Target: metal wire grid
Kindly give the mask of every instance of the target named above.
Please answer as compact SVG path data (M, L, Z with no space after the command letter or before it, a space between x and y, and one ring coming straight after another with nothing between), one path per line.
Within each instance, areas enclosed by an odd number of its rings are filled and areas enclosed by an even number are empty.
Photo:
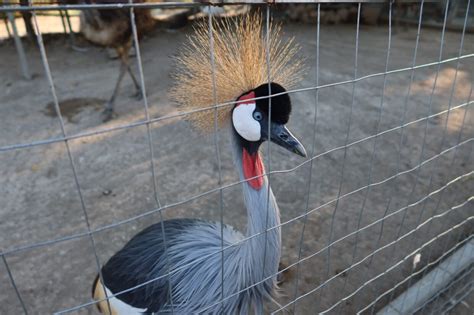
M474 289L474 284L468 279L471 279L474 268L472 264L468 268L459 273L446 287L428 300L415 310L414 314L421 312L427 309L435 314L444 314L448 312L469 295Z
M458 58L442 59L448 5L446 5L439 57L438 61L420 65L416 64L424 1L421 1L417 35L412 66L407 68L388 70L391 49L392 19L392 3L390 3L388 44L385 68L384 72L358 77L358 53L360 17L362 1L358 2L356 42L353 79L319 86L320 6L318 2L318 14L316 38L316 86L292 90L287 93L297 93L307 91L315 91L315 105L314 132L310 158L291 169L273 170L268 162L266 176L293 172L308 163L311 170L315 160L336 151L344 150L344 155L337 197L313 209L309 209L309 196L311 189L311 171L309 172L306 208L304 213L276 226L268 227L264 232L245 238L242 242L295 221L303 218L303 226L299 243L298 260L279 272L280 273L297 266L297 277L293 300L277 309L274 314L292 307L294 311L298 301L318 291L322 300L325 286L342 274L367 261L371 264L374 255L389 247L398 245L401 240L409 237L424 226L431 227L432 222L471 203L474 199L473 197L421 222L422 215L426 207L426 201L435 195L439 195L435 213L440 205L443 194L448 187L474 174L472 171L450 180L440 188L432 190L432 175L429 181L429 193L414 202L410 202L418 180L421 167L427 163L439 161L441 157L453 151L452 165L454 165L458 148L472 144L473 137L461 141L466 116L471 103L472 87L466 102L452 107L452 102L460 60L474 57L474 54L463 54L463 45L470 4L469 0L466 13ZM131 222L158 212L161 220L163 210L198 199L215 192L219 192L221 220L223 222L222 209L222 190L243 183L239 181L226 185L222 185L221 163L219 152L217 131L214 140L218 170L218 188L213 189L172 204L162 205L159 198L153 153L153 140L151 132L151 125L159 121L190 114L194 112L213 109L216 114L218 107L231 106L232 102L211 105L207 108L190 112L170 115L152 119L149 114L143 69L134 16L134 9L143 5L130 3L115 5L63 6L62 9L75 8L79 9L122 7L129 8L132 19L133 39L136 51L146 119L117 127L70 135L66 133L41 33L36 17L35 10L50 9L50 7L1 7L0 11L33 10L33 17L43 64L62 131L62 136L33 142L16 144L0 147L0 152L16 150L59 142L65 143L78 195L80 199L87 231L69 236L12 248L0 253L12 285L25 313L27 309L9 267L7 255L84 237L89 237L93 248L99 275L101 264L97 255L94 234ZM147 140L150 152L150 169L153 179L153 188L156 208L136 216L94 229L90 228L87 212L79 183L75 165L67 142L74 139L136 127L146 124L147 132ZM349 143L356 83L370 78L383 76L385 90L387 75L411 70L410 86L413 82L415 70L437 65L436 77L430 97L430 109L427 116L405 123L408 101L410 97L410 87L405 98L403 115L401 125L380 132L380 120L382 116L384 101L383 92L378 114L377 130L375 134ZM344 145L326 151L315 156L316 125L318 121L318 103L320 90L326 88L352 83L352 98L348 128ZM443 255L431 262L431 247L429 247L429 263L417 272L413 269L412 273L389 290L378 295L371 303L360 309L359 314L369 310L374 313L376 303L389 294L392 301L396 289L426 271L456 249L473 238L472 235L459 242L454 247L448 248L456 232L461 233L463 227L470 222L474 217L470 216L463 221L449 228L428 241L418 245L416 249L378 275L367 280L355 290L322 312L327 313L335 309L345 301L356 295L362 289L396 268L426 247L446 235L451 239L445 241ZM392 199L388 201L385 213L380 219L361 227L361 221L370 189L412 172L416 172L416 178L406 205L388 214ZM374 139L367 185L342 195L342 187L348 147ZM302 245L304 241L304 232L309 214L335 203L331 222L330 237L326 246L302 259ZM396 173L378 182L372 182L372 167L376 154L376 141L381 135L400 130L400 142ZM336 240L332 240L336 212L340 200L365 190L364 200L358 216L358 225L356 230ZM403 133L406 127L421 122L425 122L422 151L417 165L405 171L400 171L400 163ZM326 281L304 294L298 296L298 282L301 263L323 253L327 256ZM457 61L455 76L450 95L448 110L432 113L432 101L441 64ZM353 236L356 237L350 266L336 275L329 277L329 269L331 265L330 250L336 244ZM429 119L446 114L440 152L428 159L422 160ZM376 250L356 262L357 240L359 233L381 223ZM451 111L464 108L463 122L456 145L443 150L448 119ZM384 223L388 218L403 212L403 218L396 239L383 246L379 247ZM404 220L408 209L421 204L423 205L416 227L405 234L401 234ZM179 7L203 4L175 3L147 4L145 6ZM93 301L59 311L58 314L69 313L96 303ZM212 32L210 31L211 61L213 68L213 86L215 87L213 44ZM268 36L271 8L267 5L266 14L266 31ZM158 278L112 295L117 296L159 279ZM180 266L173 271L169 270L166 277L172 272L189 266L189 264ZM214 304L220 304L231 296L224 297L222 291L222 298ZM267 55L267 70L272 65ZM209 20L209 30L212 29L212 16ZM222 243L220 254L227 248ZM346 277L343 293L348 282ZM216 99L216 91L214 87L214 99ZM270 145L267 152L271 155ZM244 1L249 4L256 1ZM238 294L250 288L245 288Z
M208 5L211 6L249 4L262 4L293 3L303 2L314 3L379 3L388 2L385 0L303 0L299 1L285 0L219 0L215 1L209 0L203 0L187 2L181 2L177 1L173 2L154 2L152 1L140 3L134 3L134 1L130 1L127 3L124 1L112 1L100 3L88 4L67 4L68 1L54 0L50 1L47 0L35 2L38 4L33 7L21 6L16 3L4 3L2 10L6 12L13 11L29 11L66 10L108 9L148 8L174 8L179 7L183 8L188 7L200 7ZM418 0L402 0L398 2L415 2Z

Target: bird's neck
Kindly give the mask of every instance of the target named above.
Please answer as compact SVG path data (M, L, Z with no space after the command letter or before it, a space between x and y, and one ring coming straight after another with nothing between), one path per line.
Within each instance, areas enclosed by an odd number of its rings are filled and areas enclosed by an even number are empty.
M246 237L251 237L250 239L243 242L241 250L246 251L246 257L251 257L252 262L263 267L265 264L265 277L276 273L281 253L280 215L278 206L272 191L269 186L267 177L263 175L265 172L263 161L258 150L249 150L255 152L250 152L243 146L234 130L232 130L234 155L234 162L241 181L247 181L242 183L244 201L247 209L247 226Z

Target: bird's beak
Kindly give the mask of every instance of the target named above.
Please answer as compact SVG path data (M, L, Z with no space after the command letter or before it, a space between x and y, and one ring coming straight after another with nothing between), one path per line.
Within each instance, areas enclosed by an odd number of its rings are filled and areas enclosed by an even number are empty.
M271 138L270 136L271 141L286 149L303 157L307 156L305 149L298 139L287 129L285 125L273 123L271 125Z

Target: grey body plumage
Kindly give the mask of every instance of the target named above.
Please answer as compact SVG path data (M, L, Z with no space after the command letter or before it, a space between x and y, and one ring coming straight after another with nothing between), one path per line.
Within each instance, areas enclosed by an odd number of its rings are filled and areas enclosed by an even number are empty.
M172 309L175 314L195 314L201 312L205 314L248 314L252 309L255 314L263 313L263 300L272 298L276 284L276 277L280 256L280 227L272 229L265 234L265 227L271 228L279 225L279 210L272 192L268 188L266 178L261 190L254 190L246 183L242 184L244 198L248 214L248 221L246 237L259 234L243 241L244 235L228 225L224 226L224 277L224 303L217 303L222 299L221 278L222 280L221 229L220 223L194 219L177 219L164 221L165 235L168 248L165 250L160 223L154 224L137 235L102 268L105 285L112 293L117 293L128 288L157 279L133 291L117 296L122 301L137 308L148 310L144 313L171 313ZM234 140L234 151L235 163L240 179L244 180L241 149L238 143ZM173 307L168 292L168 285L171 285ZM171 274L169 278L166 274L168 264L169 263Z

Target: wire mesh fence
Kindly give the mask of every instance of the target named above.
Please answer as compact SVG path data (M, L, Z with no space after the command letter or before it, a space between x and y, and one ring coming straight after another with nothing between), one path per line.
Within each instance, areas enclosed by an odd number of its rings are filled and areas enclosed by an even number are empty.
M423 28L430 21L423 13L438 4L424 1L414 3L417 25L405 31L393 23L400 4L393 2L377 5L353 0L353 21L343 26L324 25L320 20L334 4L313 3L315 14L314 24L307 26L284 25L285 36L296 36L310 69L301 87L287 91L294 103L292 123L309 151L306 159L289 158L269 143L263 147L266 163L266 175L274 190L282 212L281 223L229 246L222 243L221 250L211 255L224 255L225 250L276 229L282 230L282 264L278 273L282 280L282 295L265 307L265 313L325 314L330 313L376 313L455 251L472 242L473 173L471 156L474 127L472 123L472 82L474 49L472 35L466 32L472 25L471 0L462 2L464 16L461 32L450 32L446 28L453 3L447 0L442 7L440 29ZM41 73L32 84L19 82L18 90L6 85L5 102L1 120L5 136L0 139L0 159L2 171L1 249L2 265L1 313L94 313L96 301L89 296L94 274L101 276L101 266L136 233L144 227L174 217L210 218L243 229L246 221L239 191L241 183L232 172L227 139L217 128L217 109L234 105L234 101L210 105L204 109L216 112L213 135L209 137L193 133L182 119L194 112L177 112L168 102L166 94L170 77L154 77L152 72L172 70L164 60L178 48L185 35L165 32L154 50L149 41L139 42L135 14L136 8L203 8L212 13L213 3L134 3L125 1L121 3L58 4L41 3L24 6L3 2L0 12L31 11L36 38L37 52L26 51L35 72ZM89 78L94 65L85 70L82 79L69 79L64 73L79 67L74 60L87 61L89 52L59 55L57 45L47 39L37 18L37 12L47 10L119 9L129 11L142 100L126 106L117 119L105 125L85 119L95 110L84 111L78 122L73 120L63 102L95 87L104 77ZM260 1L229 1L228 6L247 4L259 5L264 19L264 34L270 34L269 20L278 12L278 6ZM473 291L472 265L445 289L462 287L451 296L459 298ZM438 294L417 306L416 313L447 311L450 307ZM36 99L40 102L50 101L50 108L55 117L25 118ZM363 25L362 20L367 8L377 8L385 21L377 28ZM167 276L210 257L203 255L190 264L168 267ZM111 299L160 279L154 279L105 297ZM207 310L233 296L223 296L199 312L205 314ZM210 60L214 67L213 38L209 31ZM217 17L209 15L209 30ZM32 109L35 117L45 112ZM267 66L271 68L272 60L267 56ZM255 282L237 294L259 284ZM23 94L33 94L28 102Z

